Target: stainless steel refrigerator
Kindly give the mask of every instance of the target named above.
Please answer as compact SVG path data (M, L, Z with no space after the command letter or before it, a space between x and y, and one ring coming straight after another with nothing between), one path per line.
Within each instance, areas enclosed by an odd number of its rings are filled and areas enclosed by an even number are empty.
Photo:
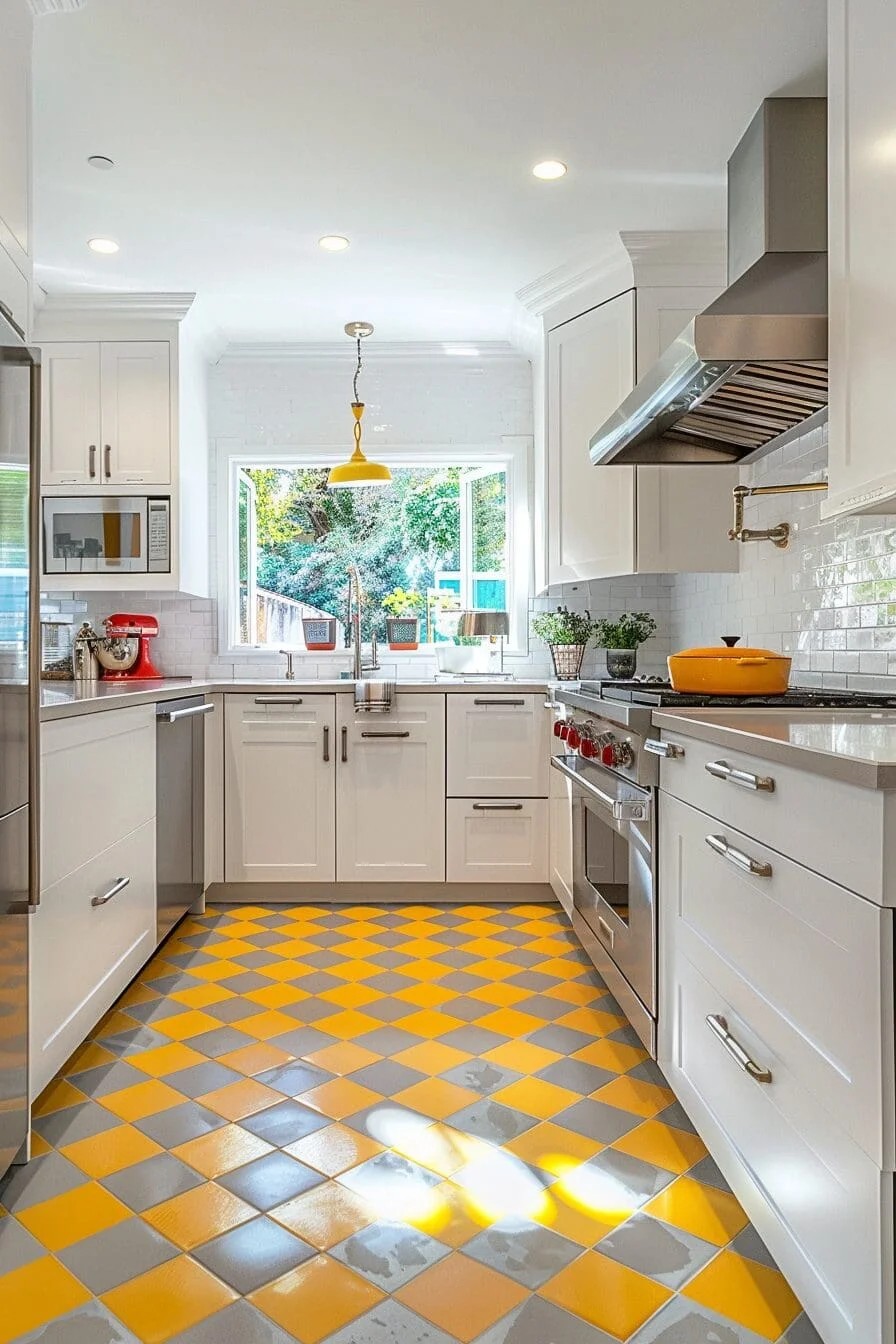
M28 957L29 917L39 902L37 813L38 809L39 601L37 570L39 383L39 354L27 347L21 333L0 304L0 1175L6 1170L26 1144L29 1126L28 1085Z

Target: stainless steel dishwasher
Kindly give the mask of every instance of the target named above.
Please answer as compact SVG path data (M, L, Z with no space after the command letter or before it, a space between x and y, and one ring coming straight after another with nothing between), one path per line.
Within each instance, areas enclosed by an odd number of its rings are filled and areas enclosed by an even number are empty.
M157 790L157 939L160 943L183 915L202 897L204 890L204 744L205 718L215 707L202 696L191 696L158 703L156 716L157 732L156 776Z

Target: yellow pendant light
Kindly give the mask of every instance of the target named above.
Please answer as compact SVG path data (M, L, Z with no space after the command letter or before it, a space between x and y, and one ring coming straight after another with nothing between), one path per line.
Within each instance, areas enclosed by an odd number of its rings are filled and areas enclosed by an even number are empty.
M353 429L355 448L348 462L333 467L330 471L327 484L329 488L355 488L388 484L392 479L391 471L386 465L370 461L361 450L361 420L365 407L358 397L358 377L362 368L361 351L361 340L373 333L373 325L362 322L355 322L345 325L345 332L357 342L357 365L353 379L354 399L352 403L352 410L355 422Z

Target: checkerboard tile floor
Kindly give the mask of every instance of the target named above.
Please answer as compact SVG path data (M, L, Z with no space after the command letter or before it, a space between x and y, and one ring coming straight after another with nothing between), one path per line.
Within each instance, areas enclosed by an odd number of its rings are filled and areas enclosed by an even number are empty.
M303 907L223 907L183 922L40 1099L34 1110L34 1160L0 1185L0 1344L455 1344L763 1344L818 1344L818 1338L693 1129L555 908L530 905Z

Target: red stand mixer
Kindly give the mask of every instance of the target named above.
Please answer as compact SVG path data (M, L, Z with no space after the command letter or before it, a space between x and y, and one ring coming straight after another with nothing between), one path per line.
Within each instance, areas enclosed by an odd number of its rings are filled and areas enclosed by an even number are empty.
M149 652L149 640L159 634L158 620L154 616L131 613L115 613L106 618L103 623L107 638L124 640L135 639L139 642L135 661L127 669L113 670L105 668L103 678L109 680L137 680L160 679L163 675L154 664Z

